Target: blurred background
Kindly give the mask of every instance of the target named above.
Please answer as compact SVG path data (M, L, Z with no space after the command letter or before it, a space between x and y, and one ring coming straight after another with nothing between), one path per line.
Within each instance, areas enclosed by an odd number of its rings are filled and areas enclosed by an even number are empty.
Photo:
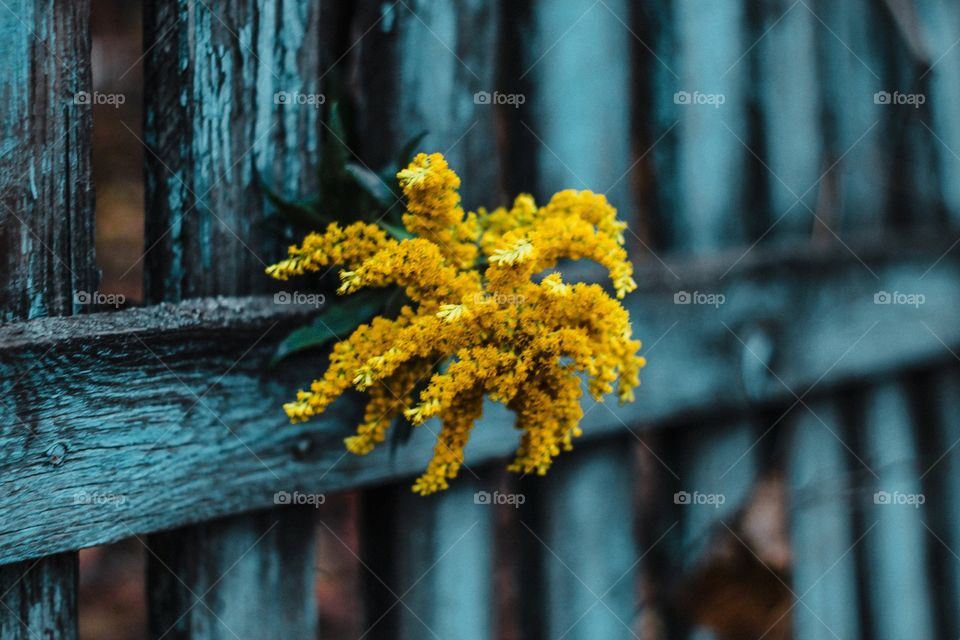
M541 202L563 187L604 192L630 224L628 239L643 292L637 327L651 361L638 402L648 405L616 442L627 471L592 471L564 458L546 479L511 480L498 472L482 473L483 487L528 496L540 507L496 506L496 638L564 637L539 622L545 611L521 612L526 592L561 572L549 557L531 563L535 547L523 531L607 515L605 481L614 495L627 494L637 516L628 526L643 553L622 563L597 555L595 565L640 570L609 587L634 613L610 627L638 638L925 638L958 636L960 509L955 443L960 436L955 319L960 308L955 247L960 219L960 7L942 0L700 0L469 2L451 11L426 2L323 2L318 47L324 93L344 106L351 147L362 161L379 168L396 153L399 141L427 129L423 149L444 151L464 180L465 207L497 206L528 190ZM94 89L126 97L122 104L94 106L94 168L97 204L97 256L104 292L124 294L128 305L144 302L145 251L143 18L139 1L93 0ZM360 520L365 506L361 493L332 494L317 514L316 593L322 638L357 638L364 634ZM81 636L90 640L145 638L144 551L140 540L81 551ZM580 480L588 490L566 516L551 511L549 494ZM606 469L610 445L593 443L572 453ZM592 607L566 629L588 628L604 607ZM278 186L290 198L301 178L285 175ZM654 394L669 387L674 407L660 407Z

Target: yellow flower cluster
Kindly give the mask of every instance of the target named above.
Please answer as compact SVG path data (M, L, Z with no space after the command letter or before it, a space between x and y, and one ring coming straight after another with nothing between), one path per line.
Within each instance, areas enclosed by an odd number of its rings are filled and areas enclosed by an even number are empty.
M631 401L645 360L637 355L641 342L633 340L628 312L598 284L565 284L557 271L540 278L563 258L593 260L608 269L618 299L636 287L621 235L625 227L603 195L585 191L563 190L540 208L528 194L517 197L512 207L466 214L460 206L459 179L441 154L420 154L397 175L408 204L403 224L415 237L399 241L388 237L377 225L357 222L344 228L333 223L322 233L310 233L300 246L291 246L287 259L266 269L268 274L282 280L330 265L339 265L342 295L365 287L402 286L410 300L395 319L377 317L334 346L326 373L284 407L293 422L304 421L324 411L337 397L351 387L367 392L370 398L356 434L346 439L347 450L363 456L384 440L390 423L402 414L415 426L439 417L440 428L432 460L412 488L423 496L445 488L461 467L470 431L482 412L484 396L505 404L516 414L521 441L510 471L545 474L553 459L581 433L581 373L586 375L588 391L598 402L616 386L620 402ZM426 387L414 398L418 382L435 371Z

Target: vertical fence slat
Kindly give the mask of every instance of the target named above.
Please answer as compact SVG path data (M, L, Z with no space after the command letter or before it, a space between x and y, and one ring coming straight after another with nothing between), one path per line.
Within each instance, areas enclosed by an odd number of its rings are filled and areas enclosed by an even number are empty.
M857 0L839 3L828 0L819 0L809 5L826 26L818 24L825 33L818 34L820 75L824 78L823 97L825 108L826 161L822 171L832 168L820 188L832 188L836 199L822 217L834 232L861 232L875 228L883 221L890 195L884 144L891 140L891 128L887 119L891 112L874 102L874 93L885 89L883 58L879 52L885 43L885 39L877 35L878 14L884 10L881 4Z
M857 488L851 485L851 456L839 439L845 437L838 413L832 404L823 402L810 405L819 420L806 409L800 408L797 417L792 420L792 437L789 448L788 478L793 556L793 591L804 600L792 610L795 637L807 640L860 637L860 602L858 594L856 539L852 492Z
M314 526L312 509L283 509L211 522L151 536L149 540L148 584L149 636L176 639L285 638L314 638L316 614L313 574L313 550Z
M863 542L868 552L869 602L874 637L881 640L909 637L940 637L934 627L929 577L925 563L928 535L922 524L925 507L897 502L896 495L921 495L921 485L917 468L918 449L913 431L917 426L912 420L905 388L895 383L887 383L868 393L863 439L863 458L880 479L875 479L874 490L867 499L864 526L876 525Z
M522 73L530 78L533 94L528 97L529 110L519 110L519 116L532 130L533 139L528 142L534 150L538 170L537 185L544 199L562 189L588 189L603 194L626 215L631 211L630 186L631 182L630 113L631 96L628 64L632 39L628 29L628 4L622 0L594 3L584 0L576 0L556 5L534 3L529 41L521 45L531 53Z
M760 169L767 183L771 208L766 225L776 225L772 231L776 236L809 234L815 221L809 210L815 210L818 190L815 186L823 168L823 156L820 114L821 110L821 96L816 57L816 40L825 35L815 17L803 4L782 0L768 0L761 4L762 18L760 28L765 35L758 43L755 53L760 63L760 95L765 144L765 161L770 170Z
M944 628L939 630L944 637L954 637L960 634L960 614L953 604L960 593L960 561L956 556L960 547L960 443L960 373L954 368L939 372L931 395L939 423L933 436L934 445L931 455L924 458L920 470L926 487L931 487L932 496L928 503L931 514L929 525L931 530L930 543L934 551L935 562L941 567L943 584L935 586L942 591L937 602L941 609L940 616Z
M509 117L519 120L525 135L516 153L532 153L536 179L535 192L544 201L557 191L572 188L603 193L627 220L631 212L631 96L628 64L633 44L627 1L594 3L581 0L556 5L543 2L533 3L522 41L514 44L524 52L521 74L531 89L525 107ZM538 553L544 579L538 593L524 585L520 594L533 602L520 605L543 613L541 637L590 638L630 638L634 632L636 608L635 592L638 554L633 534L631 460L628 448L621 442L608 446L577 445L539 482L543 487L532 496L541 503L525 507L540 515L527 523L531 530L518 529L514 536L538 538L528 546ZM609 412L607 406L595 406L591 412Z
M0 122L0 253L5 263L0 272L0 321L11 321L78 312L74 292L96 290L98 279L93 249L94 211L90 157L92 122L91 107L76 100L78 93L91 91L89 16L89 1L62 3L43 0L9 0L0 12L0 66L5 70L0 80L0 102L5 106ZM13 640L42 637L77 638L77 553L73 552L0 567L0 637ZM17 415L14 396L33 397L29 391L0 399L4 414ZM41 427L14 422L11 428L22 432ZM15 514L4 514L3 520L17 519ZM16 485L5 490L21 491Z
M291 1L243 0L229 6L183 0L150 0L145 6L145 85L146 201L147 205L145 274L147 298L155 303L205 295L241 295L271 290L271 281L262 274L266 263L281 255L287 242L264 226L266 204L257 186L257 172L286 197L302 196L315 185L315 167L318 158L322 111L312 104L296 103L293 95L320 95L320 49L322 45L319 6Z
M749 59L740 57L746 48L744 3L724 0L709 0L695 4L682 2L673 4L673 23L675 42L674 59L668 61L674 77L674 100L670 103L677 125L677 209L674 213L679 218L680 232L674 240L678 248L694 251L708 251L744 240L744 224L739 212L744 211L744 174L750 141L747 129L746 81L749 77ZM712 98L714 103L701 102Z
M478 485L465 473L444 493L424 498L412 493L407 485L384 487L366 492L362 555L368 569L365 632L370 639L459 638L478 640L493 637L493 506L474 502Z
M629 447L617 440L598 446L582 446L567 460L558 461L542 492L544 515L539 532L519 531L517 535L537 535L542 546L545 592L546 638L564 637L573 640L599 638L630 638L636 631L636 575L638 552L633 533L632 503L634 478Z
M938 140L931 135L925 138L934 149L936 156L941 195L950 220L955 228L960 222L960 182L957 178L960 163L955 155L960 152L960 124L955 116L960 108L960 85L954 80L960 72L960 52L953 48L960 31L960 7L948 0L931 0L915 3L931 68L923 72L929 87L928 103L932 112L932 122L927 123L933 130Z
M177 0L153 0L145 5L145 40L146 115L144 137L147 147L147 298L156 301L203 295L248 294L266 290L272 285L263 273L264 264L281 256L284 240L265 226L265 206L256 186L257 172L287 196L300 196L315 186L322 112L314 106L276 97L280 94L319 94L321 33L318 5L287 1L247 0L227 5ZM315 637L316 615L312 602L314 530L311 518L294 510L281 509L229 518L150 537L148 562L151 629L172 638Z
M458 1L408 0L393 5L370 1L358 2L355 32L371 31L358 46L359 76L356 88L362 154L376 168L391 160L406 141L423 130L428 133L417 151L443 153L462 180L461 195L464 208L498 205L500 170L495 122L498 106L474 102L476 92L494 93L499 4L480 0ZM475 479L472 471L463 468L449 490L426 498L412 494L409 480L368 492L363 532L365 561L369 563L366 621L370 638L487 638L493 633L493 516L491 506L474 504ZM440 425L429 423L418 428L414 438L433 438ZM388 186L399 193L395 182Z

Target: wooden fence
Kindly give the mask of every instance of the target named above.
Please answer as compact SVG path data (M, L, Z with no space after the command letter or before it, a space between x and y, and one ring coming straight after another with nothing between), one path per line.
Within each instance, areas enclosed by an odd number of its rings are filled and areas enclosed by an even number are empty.
M346 2L146 0L143 50L147 101L142 144L147 148L146 291L149 307L94 313L76 294L97 291L91 165L91 93L89 0L4 0L0 9L0 260L0 471L0 638L76 638L77 549L137 535L147 546L150 638L316 638L312 510L275 506L275 492L362 490L361 549L366 638L682 638L700 632L673 600L678 577L695 570L718 533L742 538L737 521L764 478L782 478L789 506L790 570L764 576L790 596L764 637L829 638L943 638L960 636L960 487L958 483L960 300L960 118L960 7L945 0L762 0L366 1ZM262 227L270 212L256 186L258 172L289 196L309 192L327 129L323 109L276 103L277 92L322 94L338 90L356 105L356 162L380 167L410 135L429 129L424 148L443 151L463 177L466 206L494 205L522 190L544 196L566 186L603 191L630 221L640 290L626 300L650 361L635 404L588 407L583 442L543 480L503 480L495 471L516 445L508 414L491 406L468 449L468 469L449 492L425 500L409 493L410 478L430 458L431 434L419 431L408 446L359 458L343 454L342 440L356 418L348 407L307 425L288 426L279 405L312 374L315 358L273 371L265 366L285 331L309 318L313 307L275 304L263 264L281 256L283 242ZM493 509L474 500L476 490L520 492L528 499L520 510ZM684 504L683 494L724 496L720 505ZM77 496L123 497L102 505ZM761 637L735 626L729 638Z

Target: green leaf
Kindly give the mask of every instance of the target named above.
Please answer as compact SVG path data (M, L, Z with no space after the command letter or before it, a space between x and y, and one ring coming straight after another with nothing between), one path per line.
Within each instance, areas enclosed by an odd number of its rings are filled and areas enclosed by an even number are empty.
M337 298L325 305L321 314L309 324L294 330L279 344L269 366L273 366L290 356L308 349L319 348L335 340L344 339L360 325L371 318L383 309L384 303L382 292L378 295L374 292L362 292L347 297Z
M408 140L406 144L402 147L397 159L397 171L407 166L412 160L415 152L417 148L428 133L428 130L424 130L419 133Z
M302 200L290 201L285 199L272 189L258 172L254 175L259 187L280 216L292 224L310 230L315 230L323 228L332 220L319 212L315 198L309 198Z
M388 186L390 183L374 172L363 166L352 162L346 164L345 170L353 179L358 187L360 188L368 195L381 207L385 208L391 206L398 198Z

